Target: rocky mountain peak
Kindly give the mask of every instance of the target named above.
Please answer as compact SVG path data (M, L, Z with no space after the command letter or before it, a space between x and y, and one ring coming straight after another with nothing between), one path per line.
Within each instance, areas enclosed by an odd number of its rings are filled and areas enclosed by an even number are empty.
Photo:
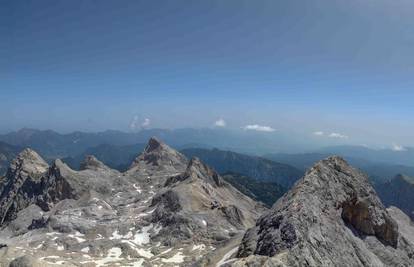
M84 160L81 164L80 166L80 170L85 170L89 169L94 170L98 170L103 169L101 170L109 169L105 164L98 160L95 156L91 155L87 155Z
M14 219L18 212L32 203L37 201L35 195L42 190L43 181L43 176L47 171L49 167L47 163L34 151L28 148L20 152L10 165L4 181L0 185L0 224Z
M386 210L365 175L353 168L342 158L335 156L321 161L314 165L294 187L280 199L276 203L270 211L259 219L255 227L247 231L238 252L239 257L250 257L241 261L259 262L259 255L269 257L264 260L272 264L278 263L282 266L384 266L413 265L413 260L411 256L412 247L408 248L399 231L397 223Z
M161 141L155 137L151 137L149 140L147 145L144 151L148 153L149 153L160 148L166 148L166 144L165 144Z
M149 141L146 147L142 153L135 159L130 168L131 170L140 166L144 169L144 166L149 167L157 167L168 168L172 167L180 170L184 169L187 163L185 156L180 153L154 137L152 137Z
M9 172L10 172L14 173L18 171L24 173L24 175L35 174L39 174L43 173L47 171L48 165L43 159L40 155L33 150L29 148L27 148L20 152L17 156L12 162L10 166Z
M223 181L222 179L217 172L210 167L203 163L199 158L195 157L190 160L190 161L187 167L185 174L186 175L195 179L201 179L211 183L216 186L221 186L223 185Z

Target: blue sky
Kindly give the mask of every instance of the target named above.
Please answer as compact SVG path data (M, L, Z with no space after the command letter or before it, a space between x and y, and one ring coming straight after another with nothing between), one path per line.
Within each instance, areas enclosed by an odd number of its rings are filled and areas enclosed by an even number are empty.
M267 126L280 131L293 131L307 135L323 132L318 138L330 138L331 133L338 133L349 138L337 138L345 142L360 144L364 143L413 145L414 86L414 2L409 0L289 1L54 1L2 1L0 11L0 84L1 102L0 131L9 131L23 127L48 128L64 132L75 130L96 131L107 129L130 130L131 122L140 125L147 119L146 127L174 128L183 127L212 127L220 117L230 129L254 125Z

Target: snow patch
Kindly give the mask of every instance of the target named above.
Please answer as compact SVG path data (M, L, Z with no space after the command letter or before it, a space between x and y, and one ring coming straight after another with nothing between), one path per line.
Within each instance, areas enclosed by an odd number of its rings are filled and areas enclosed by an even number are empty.
M125 235L120 235L117 229L116 231L112 233L112 236L108 239L112 240L117 239L129 239L133 237L133 235L131 231L130 231Z
M172 252L172 248L170 248L160 253L159 255L161 255L169 253L171 250Z
M139 194L140 193L142 192L142 191L140 187L135 184L133 184L133 186Z
M182 253L183 252L179 252L177 253L173 256L171 258L163 259L162 258L162 262L167 263L181 263L183 262L185 257Z
M131 241L135 244L140 246L146 244L148 244L150 241L150 235L149 231L153 229L153 224L148 225L150 226L146 226L141 229L142 230L138 232L134 235L134 239Z
M43 242L38 245L39 246L34 247L34 249L39 249L43 246Z
M238 248L239 247L236 247L232 249L224 255L222 259L216 264L216 267L219 267L231 261L230 257L237 252Z
M78 243L81 243L87 241L83 238L81 237L85 237L83 236L85 235L79 232L75 232L75 234L69 234L68 237L76 239Z
M201 245L194 245L192 249L192 251L197 250L203 250L207 247L203 244L199 244Z

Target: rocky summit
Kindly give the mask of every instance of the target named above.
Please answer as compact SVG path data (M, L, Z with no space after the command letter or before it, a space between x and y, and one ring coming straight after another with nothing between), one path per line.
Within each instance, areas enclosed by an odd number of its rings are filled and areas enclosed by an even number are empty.
M130 169L122 173L108 167L93 156L87 156L82 164L80 172L73 170L60 160L55 160L50 166L33 150L27 149L20 153L11 164L5 177L0 179L0 266L216 266L229 252L237 248L246 230L254 225L256 220L265 209L263 205L254 201L241 193L225 181L212 169L197 159L188 160L181 154L155 138L151 138L146 148L132 163Z
M342 159L338 157L331 157L319 162L307 172L305 176L264 215L258 220L255 226L247 231L238 249L236 257L228 260L224 265L231 266L383 266L414 266L413 225L409 218L396 208L385 209L365 175L350 166Z

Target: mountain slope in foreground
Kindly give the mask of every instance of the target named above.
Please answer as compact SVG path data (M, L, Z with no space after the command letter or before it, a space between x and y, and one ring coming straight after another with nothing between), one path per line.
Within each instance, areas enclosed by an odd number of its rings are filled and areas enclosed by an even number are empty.
M50 167L34 150L26 149L13 161L6 176L0 185L0 266L85 266L201 266L212 265L239 242L247 228L253 226L260 213L266 210L263 206L244 195L222 179L216 172L197 159L188 160L181 154L155 138L151 138L143 153L137 157L126 172L122 173L111 169L92 156L86 157L79 171L74 171L57 159Z
M258 220L255 226L247 231L237 252L238 258L229 260L222 266L334 266L414 266L414 227L406 215L396 208L385 209L369 182L367 177L348 165L344 160L338 157L331 157L317 163L289 192L276 202L272 209Z

